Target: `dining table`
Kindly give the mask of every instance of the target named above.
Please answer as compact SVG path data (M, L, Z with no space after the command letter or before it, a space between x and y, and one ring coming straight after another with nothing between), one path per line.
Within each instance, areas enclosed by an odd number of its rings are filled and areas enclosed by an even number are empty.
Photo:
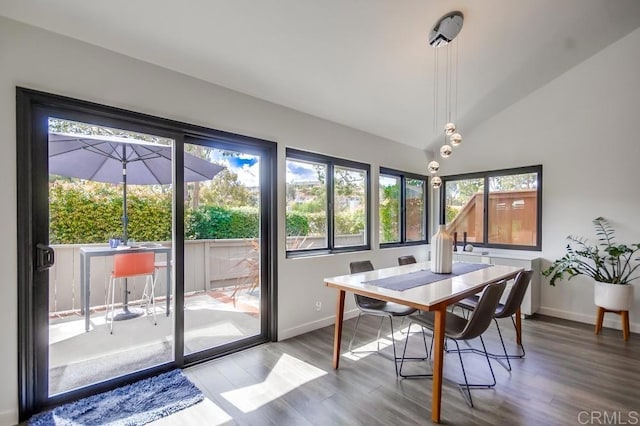
M440 423L441 415L445 330L446 308L463 299L480 292L489 284L515 278L518 273L523 271L523 267L471 263L465 262L453 262L452 273L438 274L431 272L429 261L413 264L384 268L366 272L343 275L324 279L324 285L337 290L336 315L334 334L333 359L334 370L339 368L345 301L345 296L347 292L408 306L423 311L433 311L435 316L434 329L432 400L431 418L434 423ZM518 329L516 335L520 338L522 331ZM515 325L520 328L520 320Z

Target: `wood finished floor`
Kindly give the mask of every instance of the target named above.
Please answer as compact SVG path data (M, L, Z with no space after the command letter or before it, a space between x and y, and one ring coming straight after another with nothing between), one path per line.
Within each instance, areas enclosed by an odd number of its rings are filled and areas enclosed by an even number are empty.
M155 423L162 424L308 425L418 425L431 423L431 379L396 379L392 360L374 354L357 359L347 356L346 348L356 320L348 320L344 325L343 354L339 371L331 366L333 325L277 343L271 343L184 370L205 395L206 401ZM495 389L471 391L476 408L469 408L456 385L446 381L443 388L442 423L452 425L560 425L583 424L640 424L640 337L634 333L625 343L619 330L606 329L598 336L594 335L593 326L540 316L523 321L523 340L527 353L525 360L512 360L513 370L509 373L492 360L497 382ZM473 380L490 380L486 359L469 353L463 358ZM358 333L365 343L375 340L378 319L366 315L361 321ZM462 380L457 354L451 353L445 357L445 377L455 381ZM413 356L419 353L421 340L415 326L408 346ZM502 319L502 331L511 348L515 338L511 323ZM487 341L489 350L498 349L497 332L492 325ZM427 363L411 363L409 372L427 371Z

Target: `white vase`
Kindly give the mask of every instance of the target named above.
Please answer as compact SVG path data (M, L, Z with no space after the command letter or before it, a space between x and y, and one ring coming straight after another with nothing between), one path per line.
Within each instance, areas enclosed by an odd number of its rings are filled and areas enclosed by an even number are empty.
M627 284L626 285L605 283L597 281L595 281L594 294L594 299L595 305L613 311L629 311L633 303L634 297L634 289L633 285Z
M451 236L446 229L446 225L439 225L438 231L433 236L431 240L431 271L435 273L452 273L453 249L453 241Z

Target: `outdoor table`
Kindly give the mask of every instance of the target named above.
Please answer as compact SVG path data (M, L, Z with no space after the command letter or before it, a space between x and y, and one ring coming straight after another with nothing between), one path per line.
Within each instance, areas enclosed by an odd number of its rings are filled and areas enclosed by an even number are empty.
M153 252L157 254L165 253L167 257L166 278L166 315L170 315L170 306L171 272L169 267L170 261L171 247L159 245L146 245L133 247L121 247L115 248L101 246L83 247L80 248L80 279L81 301L81 312L85 317L85 331L89 331L90 325L90 279L91 257L97 257L112 256L118 254L146 252Z

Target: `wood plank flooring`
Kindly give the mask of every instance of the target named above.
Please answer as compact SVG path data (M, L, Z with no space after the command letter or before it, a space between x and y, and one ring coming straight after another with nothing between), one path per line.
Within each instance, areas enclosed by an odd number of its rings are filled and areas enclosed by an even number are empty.
M342 358L339 371L332 368L333 325L277 343L271 343L184 370L207 397L206 402L160 420L155 424L306 425L430 425L431 379L396 379L392 360L379 355L349 356L346 348L356 320L345 321ZM511 374L492 360L498 385L492 390L472 390L475 409L467 405L455 383L462 380L458 356L454 353L446 354L444 370L447 380L443 388L442 423L452 425L561 425L584 424L640 424L640 337L634 333L625 343L619 330L606 329L598 336L594 335L593 326L541 316L523 320L523 340L527 353L525 360L513 360ZM467 353L463 358L471 380L490 381L490 376L485 358ZM358 332L360 344L375 341L379 319L363 315ZM408 349L413 357L424 351L418 327L413 326ZM501 320L501 328L509 349L514 349L515 333L509 320ZM493 324L488 333L487 344L490 351L498 352L499 344ZM429 371L429 362L414 362L407 366L408 372ZM397 330L398 347L401 351L406 335ZM391 346L383 350L391 355ZM384 335L389 329L386 322Z

